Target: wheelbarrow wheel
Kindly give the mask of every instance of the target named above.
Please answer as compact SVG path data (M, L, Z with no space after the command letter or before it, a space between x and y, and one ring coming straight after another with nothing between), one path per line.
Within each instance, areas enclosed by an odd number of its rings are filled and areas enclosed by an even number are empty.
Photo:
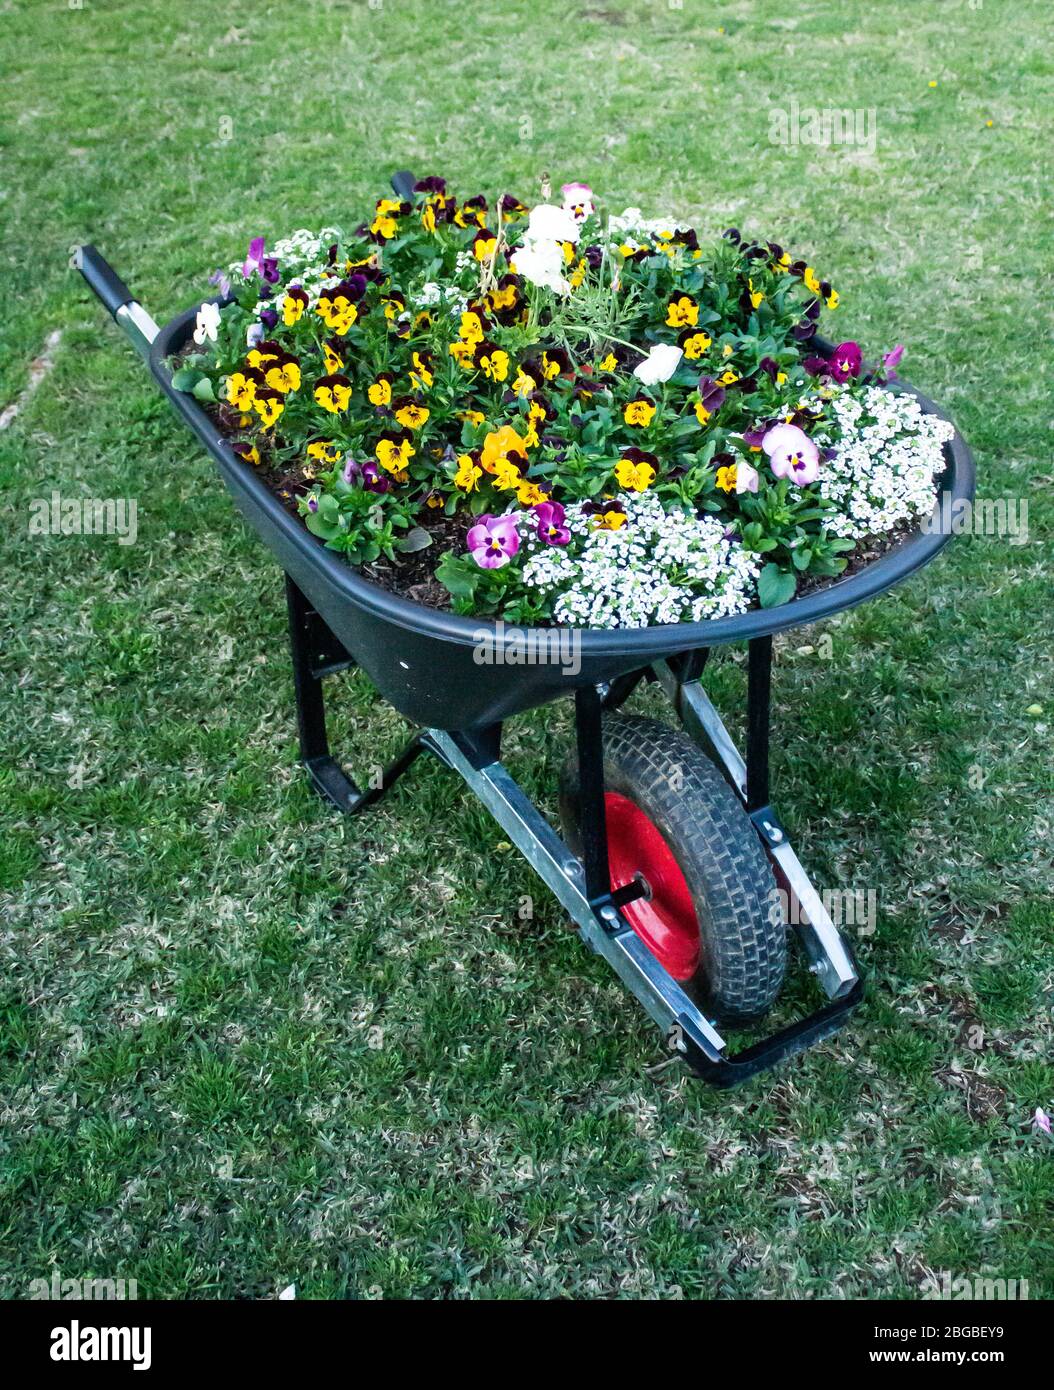
M713 762L686 735L659 722L615 714L604 719L605 801L612 889L640 880L645 895L623 906L623 914L662 965L707 1010L725 1022L746 1022L764 1015L777 999L785 973L787 942L775 883L759 839L742 805ZM563 771L560 793L561 818L567 843L578 853L581 847L576 760L572 758Z

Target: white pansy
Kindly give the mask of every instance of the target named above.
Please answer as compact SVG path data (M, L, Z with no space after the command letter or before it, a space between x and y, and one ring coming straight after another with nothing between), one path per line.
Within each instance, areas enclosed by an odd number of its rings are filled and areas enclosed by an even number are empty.
M647 357L633 369L633 373L645 386L651 386L668 381L675 373L683 356L683 350L675 345L665 344L658 344L652 347Z
M220 320L220 310L218 305L206 302L202 304L197 313L196 322L193 338L196 344L201 345L207 341L216 342Z
M564 276L565 261L561 246L556 242L532 241L516 249L511 264L513 271L535 285L549 288L560 294L569 294L571 286Z
M525 242L578 242L580 233L579 225L570 210L551 204L539 204L531 209L527 229L525 233Z

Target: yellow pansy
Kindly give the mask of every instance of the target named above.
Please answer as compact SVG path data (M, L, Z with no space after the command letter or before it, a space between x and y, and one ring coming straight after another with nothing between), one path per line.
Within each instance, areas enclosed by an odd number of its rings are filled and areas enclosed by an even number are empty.
M646 462L635 462L630 459L626 458L619 461L615 468L615 475L620 487L634 491L641 492L646 491L656 477L654 468Z
M509 357L505 351L497 348L481 346L478 359L478 366L490 380L502 382L507 379L509 368Z
M820 282L811 266L807 266L803 273L803 281L807 289L815 294L819 294L820 290Z
M395 411L395 419L406 428L413 429L421 428L427 421L431 411L415 402L406 402Z
M665 322L668 326L681 328L686 327L693 327L697 324L699 310L697 305L688 295L681 295L670 302Z
M314 389L314 399L324 409L331 413L338 413L347 409L351 396L351 383L346 377L339 375L330 375L317 380Z
M289 360L269 366L265 372L265 380L270 387L284 394L298 390L301 384L301 371L299 365L296 361Z
M643 398L637 398L624 405L624 420L629 426L646 427L650 425L655 414L656 408L652 403Z
M495 488L500 491L517 489L523 481L519 467L510 459L506 457L502 457L495 462L493 473L493 481Z
M370 403L376 407L384 407L390 404L392 399L391 378L389 374L384 374L367 387L367 396Z
M271 389L258 390L253 401L253 407L259 416L265 429L271 428L283 412L285 407L281 393Z
M712 345L712 338L703 330L699 329L683 338L682 345L685 357L691 360L699 359Z
M524 506L535 506L549 499L549 495L537 483L526 480L521 483L517 491L517 500Z
M410 374L411 381L417 389L426 389L432 386L434 378L431 366L431 361L427 354L423 355L416 350L412 355L413 369Z
M391 473L397 475L403 470L416 452L409 440L395 441L389 438L382 438L376 445L375 453L381 466Z
M254 376L241 372L233 372L227 377L226 391L227 401L237 409L243 411L251 409L254 401L258 383Z
M520 367L515 378L511 384L511 389L517 396L527 396L537 389L537 381Z
M477 488L480 479L483 475L483 470L474 460L471 454L466 453L458 456L458 468L454 476L454 482L457 487L467 492L471 492Z
M485 334L483 322L479 314L471 310L467 310L461 313L459 335L466 343L475 344L483 341Z
M309 301L308 295L300 287L291 287L285 291L282 308L284 326L290 327L296 324L300 319Z
M720 467L717 472L716 479L716 486L727 493L734 492L736 487L736 464Z
M748 278L748 283L751 305L756 309L765 298L765 294L755 289L752 279Z
M330 342L323 342L322 347L325 369L328 374L334 374L341 371L345 365L345 359Z
M618 361L614 353L610 352L600 361L597 367L598 371L609 373L613 372L617 369Z
M327 440L314 442L308 445L306 451L309 457L322 463L333 465L340 461L343 455L341 450L336 448L333 441Z

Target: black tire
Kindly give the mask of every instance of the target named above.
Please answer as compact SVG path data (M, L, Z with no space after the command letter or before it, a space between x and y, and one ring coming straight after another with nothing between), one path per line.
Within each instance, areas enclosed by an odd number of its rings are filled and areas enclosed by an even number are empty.
M778 997L786 968L787 941L776 885L758 836L742 805L713 762L685 734L656 721L632 716L612 715L604 717L604 790L620 794L645 813L665 840L687 883L700 932L701 954L698 970L683 985L708 1012L727 1022L748 1022L766 1013ZM577 853L580 849L576 759L570 759L561 778L560 809L565 838Z

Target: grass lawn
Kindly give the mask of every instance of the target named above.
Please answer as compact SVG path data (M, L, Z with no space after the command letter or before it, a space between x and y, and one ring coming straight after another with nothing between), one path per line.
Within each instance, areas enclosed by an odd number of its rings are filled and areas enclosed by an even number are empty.
M0 784L0 1290L18 1298L41 1276L136 1278L141 1297L271 1297L293 1281L302 1297L912 1297L941 1272L1028 1279L1033 1297L1054 1297L1054 1144L1030 1125L1037 1105L1053 1111L1051 404L1045 381L1054 242L1044 197L1050 146L1049 6L1039 0L805 0L800 4L546 0L325 0L187 9L153 0L9 0L0 7L4 321L0 341L0 408L17 399L49 334L61 329L52 370L0 438L4 570ZM819 887L875 890L878 928L858 941L870 992L849 1030L783 1071L722 1096L667 1066L661 1038L455 779L424 760L369 816L345 823L315 798L298 769L280 573L238 519L217 477L67 262L74 244L95 240L160 320L201 296L205 274L242 252L250 234L357 219L398 166L446 174L463 193L508 188L536 200L540 173L588 180L610 203L680 213L708 235L734 223L810 256L843 294L828 331L878 349L906 343L905 375L951 410L976 454L982 495L1029 500L1029 543L970 536L888 597L777 643L775 801ZM29 503L55 487L68 496L137 498L139 540L28 536ZM403 725L358 675L330 687L338 747L351 766L395 750ZM823 148L770 143L771 111L794 102L875 112L877 143ZM567 747L568 709L551 706L508 727L512 768L547 806ZM737 652L707 672L713 698L734 717L745 684ZM785 1009L816 1002L796 981Z

